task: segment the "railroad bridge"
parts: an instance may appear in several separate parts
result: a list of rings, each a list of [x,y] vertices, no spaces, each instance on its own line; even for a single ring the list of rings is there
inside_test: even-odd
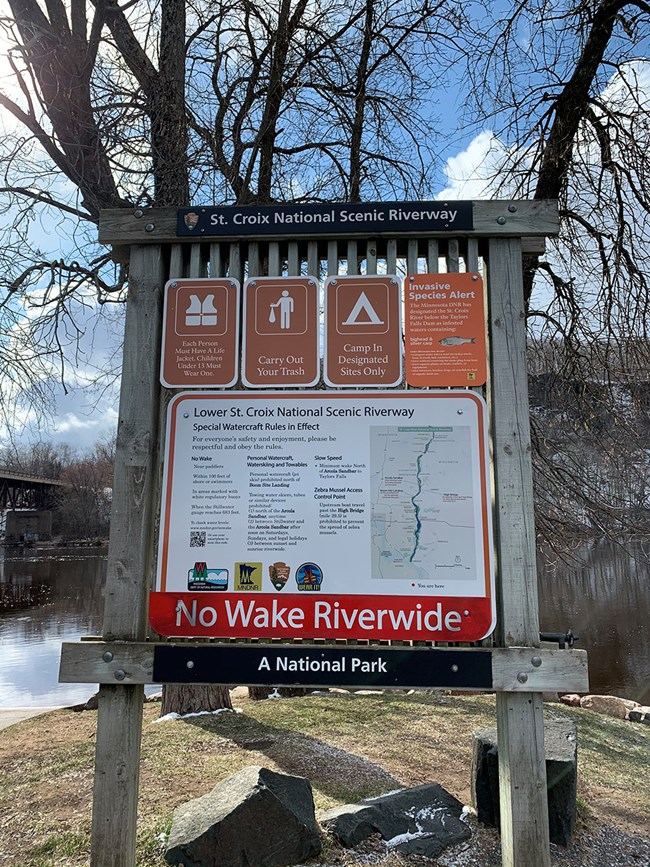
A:
[[[43,541],[51,538],[51,510],[55,504],[57,489],[65,486],[65,482],[56,479],[28,474],[16,468],[0,467],[0,539],[4,535],[5,542]]]

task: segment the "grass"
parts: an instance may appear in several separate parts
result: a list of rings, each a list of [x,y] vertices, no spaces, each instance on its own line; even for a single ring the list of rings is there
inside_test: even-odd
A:
[[[465,803],[469,803],[472,731],[495,724],[494,697],[396,693],[391,695],[330,694],[261,702],[239,701],[243,713],[202,716],[154,725],[160,705],[145,704],[138,829],[138,867],[160,867],[174,809],[181,803],[208,792],[219,780],[252,763],[280,771],[310,778],[317,809],[354,801],[400,787],[437,781]],[[0,862],[25,867],[80,867],[88,864],[96,713],[59,711],[29,720],[0,733]],[[642,783],[650,772],[650,728],[603,717],[585,710],[549,705],[546,712],[570,717],[577,722],[579,733],[579,825],[587,829],[604,820],[632,834],[646,836],[650,821],[650,792]],[[353,864],[328,844],[319,863]],[[393,858],[381,864],[407,863]]]

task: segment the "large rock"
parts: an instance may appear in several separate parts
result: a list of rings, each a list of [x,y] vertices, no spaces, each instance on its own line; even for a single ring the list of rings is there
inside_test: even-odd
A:
[[[636,702],[610,695],[588,695],[581,698],[580,707],[605,715],[620,719],[625,719],[629,711],[638,706]]]
[[[353,848],[372,835],[379,834],[389,848],[405,855],[420,855],[432,858],[448,847],[462,842],[470,837],[470,830],[459,818],[463,808],[462,803],[436,783],[407,789],[319,813],[319,820],[324,829],[333,835],[344,847]]]
[[[310,782],[304,778],[285,775],[252,765],[220,783],[209,794],[179,806],[175,812],[165,857],[169,864],[187,867],[282,867],[303,861],[320,853],[321,841],[315,817],[313,797]]]
[[[569,846],[575,825],[577,782],[577,736],[575,723],[568,720],[545,720],[544,741],[545,745],[550,841],[558,845]],[[499,828],[500,820],[498,751],[496,727],[474,732],[474,746],[472,768],[472,785],[473,803],[480,823]]]
[[[580,707],[581,696],[575,693],[560,695],[560,702],[569,706],[576,707]]]

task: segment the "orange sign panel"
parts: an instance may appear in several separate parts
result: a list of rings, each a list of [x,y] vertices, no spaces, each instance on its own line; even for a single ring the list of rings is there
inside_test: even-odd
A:
[[[314,386],[320,378],[319,364],[318,315],[318,281],[312,277],[256,277],[246,281],[244,288],[244,314],[243,381],[247,386],[255,388],[297,386]]]
[[[485,383],[487,374],[484,300],[483,283],[480,275],[474,273],[410,274],[405,280],[405,352],[406,380],[409,385],[419,387],[478,386]]]
[[[400,289],[397,276],[338,276],[328,278],[325,289],[326,329],[325,382],[334,387],[384,387],[398,385],[402,380],[401,341]]]
[[[167,282],[164,292],[164,318],[161,363],[161,383],[168,387],[198,388],[231,386],[236,383],[238,372],[239,282],[228,279],[178,279]]]

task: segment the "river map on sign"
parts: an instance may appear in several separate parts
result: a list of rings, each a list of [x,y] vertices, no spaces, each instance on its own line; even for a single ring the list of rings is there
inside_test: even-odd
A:
[[[466,426],[430,427],[375,426],[370,429],[372,579],[402,579],[440,582],[457,579],[472,579],[475,575],[475,530],[470,428]]]

